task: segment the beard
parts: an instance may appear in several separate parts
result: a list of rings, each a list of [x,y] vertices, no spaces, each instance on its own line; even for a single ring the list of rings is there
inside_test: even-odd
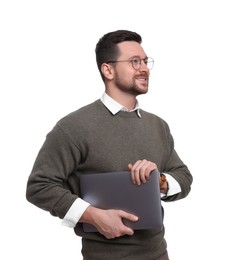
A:
[[[147,80],[143,85],[142,83],[138,83],[136,82],[136,78],[132,78],[130,81],[123,78],[122,80],[119,76],[120,75],[116,75],[115,79],[115,83],[118,89],[129,94],[131,94],[135,96],[142,94],[146,94],[148,91],[148,78],[147,76]]]

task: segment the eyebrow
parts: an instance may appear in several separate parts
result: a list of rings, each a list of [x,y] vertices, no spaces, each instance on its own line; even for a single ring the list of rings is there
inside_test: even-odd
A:
[[[137,58],[141,59],[145,59],[149,57],[145,56],[144,58],[140,58],[142,57],[138,55],[135,55],[129,58],[130,59]]]

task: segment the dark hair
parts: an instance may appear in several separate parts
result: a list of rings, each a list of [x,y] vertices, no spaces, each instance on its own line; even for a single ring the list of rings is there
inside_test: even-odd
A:
[[[104,77],[101,71],[101,65],[106,62],[112,60],[116,60],[119,55],[119,50],[117,46],[117,44],[125,41],[134,41],[139,43],[140,44],[142,43],[142,39],[140,35],[135,32],[130,31],[126,30],[118,30],[116,31],[110,32],[101,37],[98,42],[96,46],[95,53],[96,51],[96,60],[98,68],[103,80],[104,80]]]

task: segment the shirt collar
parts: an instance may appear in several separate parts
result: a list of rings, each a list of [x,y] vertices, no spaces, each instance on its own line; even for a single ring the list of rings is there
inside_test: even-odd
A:
[[[126,107],[123,106],[108,95],[104,92],[101,98],[102,103],[110,110],[110,112],[114,115],[120,111],[122,111],[131,112],[136,111],[138,116],[141,118],[140,109],[138,101],[137,101],[136,105],[134,109],[129,111]]]

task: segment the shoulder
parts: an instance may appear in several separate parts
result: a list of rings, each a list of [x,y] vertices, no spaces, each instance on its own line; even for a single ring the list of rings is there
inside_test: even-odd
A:
[[[58,125],[62,125],[70,123],[71,124],[73,124],[79,121],[82,121],[87,120],[92,117],[94,117],[103,110],[103,105],[101,101],[99,100],[94,101],[94,102],[80,108],[68,114],[62,118],[57,122]]]
[[[145,120],[150,122],[151,124],[152,122],[155,123],[165,126],[163,127],[168,127],[168,124],[164,119],[157,115],[153,113],[149,112],[146,111],[141,109],[140,111],[141,115],[141,118]]]
[[[79,109],[68,114],[59,120],[56,124],[55,128],[60,130],[67,134],[85,134],[90,129],[97,126],[96,125],[97,123],[103,121],[103,119],[108,111],[103,104],[99,98],[98,100],[94,101],[94,102],[80,108]]]
[[[56,123],[52,129],[47,135],[47,138],[55,139],[63,141],[64,140],[68,141],[69,139],[75,143],[75,140],[80,140],[82,136],[86,136],[91,129],[96,129],[97,124],[99,120],[103,122],[102,117],[106,112],[105,107],[102,102],[98,99],[92,103],[82,107],[66,115],[56,122]]]

